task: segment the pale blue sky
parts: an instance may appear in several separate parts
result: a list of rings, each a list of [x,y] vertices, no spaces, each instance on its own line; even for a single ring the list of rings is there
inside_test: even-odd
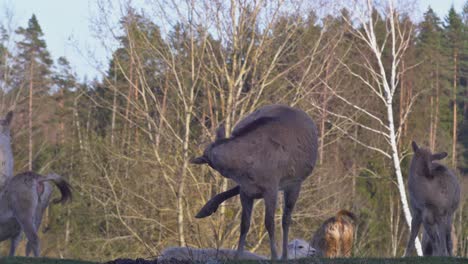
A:
[[[0,23],[4,23],[6,19],[4,9],[8,8],[12,9],[13,17],[13,25],[15,28],[19,26],[27,27],[27,22],[33,13],[35,13],[42,28],[48,48],[54,60],[61,56],[66,56],[77,73],[81,80],[86,74],[89,80],[99,75],[99,69],[104,72],[109,54],[102,46],[100,42],[100,38],[95,36],[92,29],[92,19],[97,7],[97,1],[87,0],[0,0]],[[421,14],[426,11],[429,4],[443,20],[452,4],[454,6],[459,13],[466,0],[419,0],[419,14]],[[102,63],[102,67],[96,67],[96,62],[93,57]]]

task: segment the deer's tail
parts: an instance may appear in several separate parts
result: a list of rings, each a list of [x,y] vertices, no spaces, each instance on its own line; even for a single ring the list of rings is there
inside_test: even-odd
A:
[[[52,174],[45,175],[42,179],[39,180],[40,182],[51,181],[57,186],[61,193],[61,197],[60,199],[56,199],[52,202],[54,203],[64,203],[72,199],[72,196],[71,187],[69,183],[59,175],[54,173],[50,173]]]

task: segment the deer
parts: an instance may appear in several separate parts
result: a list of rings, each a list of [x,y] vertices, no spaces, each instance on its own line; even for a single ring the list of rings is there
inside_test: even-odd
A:
[[[282,244],[282,259],[286,260],[288,256],[288,236],[293,210],[300,193],[302,183],[312,172],[316,164],[318,140],[316,125],[310,116],[302,110],[284,105],[268,105],[260,108],[248,115],[236,124],[229,138],[226,138],[225,128],[224,124],[218,127],[215,140],[206,147],[202,155],[191,160],[191,164],[206,164],[223,176],[234,181],[237,185],[231,189],[212,198],[200,211],[196,217],[201,218],[211,215],[223,201],[239,194],[242,208],[240,234],[237,250],[237,256],[241,255],[244,249],[247,234],[249,230],[254,199],[263,199],[265,204],[265,226],[269,235],[271,259],[278,259],[275,241],[275,229],[274,216],[277,204],[278,191],[283,191],[284,203],[282,222],[283,237]]]
[[[53,182],[60,190],[62,197],[53,201],[55,203],[63,203],[70,200],[72,195],[70,185],[60,176],[54,173],[49,174],[45,176],[29,171],[13,176],[13,160],[10,131],[10,126],[13,114],[10,110],[4,119],[0,120],[0,184],[0,242],[9,239],[11,240],[9,255],[14,256],[17,247],[21,239],[21,235],[23,231],[26,235],[28,242],[26,246],[26,255],[28,256],[32,251],[35,257],[39,256],[39,239],[37,233],[41,224],[43,214],[50,202],[50,198],[53,190],[49,182]]]
[[[444,159],[447,155],[447,152],[433,153],[428,148],[420,148],[414,140],[412,146],[414,153],[411,162],[409,172],[408,185],[410,200],[410,205],[413,216],[411,223],[411,228],[407,246],[405,252],[405,256],[409,256],[414,250],[414,242],[422,223],[426,238],[431,246],[431,255],[436,256],[452,256],[452,249],[453,247],[451,235],[452,231],[452,218],[454,213],[458,207],[460,202],[460,185],[454,172],[444,165],[435,161]]]

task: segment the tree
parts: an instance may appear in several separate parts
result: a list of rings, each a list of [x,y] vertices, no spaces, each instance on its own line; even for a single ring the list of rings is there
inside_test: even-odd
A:
[[[444,55],[442,53],[443,32],[441,26],[441,22],[439,18],[432,9],[430,6],[424,15],[424,19],[419,26],[419,33],[417,41],[417,57],[423,63],[420,67],[421,71],[427,78],[422,78],[423,86],[429,87],[430,91],[430,109],[429,145],[432,150],[436,147],[436,143],[439,119],[440,99],[440,90],[441,63],[444,59]]]
[[[6,43],[9,39],[9,35],[3,25],[0,25],[0,83],[1,83],[0,87],[3,93],[5,93],[8,86],[9,80],[9,74],[11,70],[10,67],[9,63],[11,55],[11,54],[6,45]]]
[[[452,6],[447,17],[445,19],[445,41],[447,49],[451,56],[451,61],[450,66],[452,73],[451,79],[452,83],[452,102],[453,106],[452,133],[452,167],[457,169],[457,158],[458,118],[458,112],[457,89],[459,82],[460,74],[459,76],[460,66],[460,54],[463,48],[463,25],[462,20],[460,16],[455,10],[453,6]]]
[[[59,135],[58,143],[64,144],[65,138],[65,125],[64,123],[66,118],[69,114],[65,108],[65,101],[68,93],[72,91],[76,88],[77,84],[75,73],[73,72],[69,62],[65,57],[59,57],[57,61],[57,66],[55,70],[52,75],[51,80],[53,84],[52,90],[56,90],[58,105]]]
[[[357,5],[356,17],[360,27],[355,27],[353,21],[344,16],[349,26],[349,32],[355,37],[358,47],[358,59],[362,62],[362,66],[343,61],[342,64],[352,76],[361,82],[362,93],[370,92],[372,100],[352,100],[347,96],[341,95],[332,89],[328,87],[338,101],[353,110],[341,115],[328,109],[329,114],[337,118],[341,122],[335,122],[331,124],[363,147],[382,155],[391,162],[395,174],[400,200],[407,225],[411,226],[412,219],[406,194],[401,167],[401,154],[398,149],[398,143],[401,139],[403,127],[407,120],[416,97],[412,97],[402,115],[402,120],[397,120],[394,113],[396,105],[395,96],[401,84],[402,62],[407,51],[414,38],[414,26],[410,23],[405,23],[401,12],[395,5],[393,0],[386,1],[382,6],[378,6],[374,1],[369,0],[361,5]],[[382,146],[374,145],[360,139],[347,131],[349,123],[371,135],[381,138]],[[418,255],[423,255],[419,240],[415,240]],[[378,30],[380,14],[382,14],[385,22]],[[314,105],[323,111],[320,106]],[[340,128],[340,124],[346,126]]]
[[[53,63],[51,59],[44,39],[42,30],[34,13],[30,19],[29,19],[27,28],[19,27],[16,32],[22,39],[17,44],[18,51],[17,72],[23,80],[29,82],[28,126],[28,136],[29,140],[28,151],[28,169],[33,171],[33,97],[43,94],[49,90],[47,88],[50,81],[50,67]]]
[[[460,144],[462,144],[465,151],[462,154],[460,158],[461,164],[459,164],[459,168],[463,174],[468,174],[468,113],[468,1],[466,1],[463,10],[462,14],[463,24],[463,38],[460,68],[460,86],[461,90],[459,94],[461,97],[460,102],[463,103],[462,122],[460,129],[459,136]]]

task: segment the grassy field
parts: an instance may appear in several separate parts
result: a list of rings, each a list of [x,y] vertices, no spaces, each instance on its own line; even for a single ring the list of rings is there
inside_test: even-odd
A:
[[[94,264],[97,262],[82,261],[74,260],[58,259],[42,258],[38,258],[16,257],[0,257],[0,264]]]
[[[357,258],[335,259],[319,259],[317,258],[303,259],[296,261],[290,261],[287,263],[304,264],[308,263],[315,264],[468,264],[468,258],[453,258],[431,257],[412,257],[410,258]],[[6,257],[0,259],[0,264],[96,264],[96,262],[81,261],[75,260],[54,259],[44,258]],[[253,261],[231,261],[225,263],[234,264],[253,264],[259,262]],[[262,261],[262,263],[269,263],[269,261]],[[182,262],[176,262],[179,264]]]

